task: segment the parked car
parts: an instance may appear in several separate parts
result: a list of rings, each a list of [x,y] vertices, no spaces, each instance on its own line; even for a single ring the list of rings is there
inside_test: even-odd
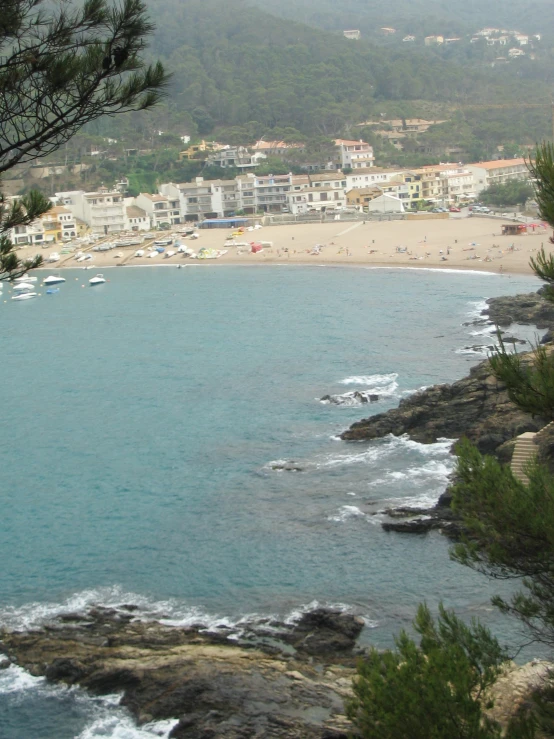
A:
[[[451,206],[449,209],[450,212],[461,212],[461,210],[460,208],[455,206]]]

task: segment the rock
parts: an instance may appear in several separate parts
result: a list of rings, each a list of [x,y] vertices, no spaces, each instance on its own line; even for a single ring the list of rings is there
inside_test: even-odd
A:
[[[6,658],[1,658],[0,656],[0,670],[3,670],[9,668],[12,664],[10,660]]]
[[[327,654],[335,652],[351,652],[359,635],[364,627],[364,621],[360,617],[329,609],[319,608],[302,615],[300,619],[294,626],[291,632],[284,638],[299,651],[311,654]]]
[[[288,471],[299,472],[303,471],[303,468],[293,461],[281,463],[276,463],[271,465],[271,469],[278,471]]]
[[[71,658],[55,658],[45,671],[45,675],[48,680],[59,682],[64,682],[71,685],[77,683],[80,679],[86,675],[86,671],[83,665]]]
[[[519,409],[509,398],[505,388],[492,374],[488,361],[483,361],[471,369],[469,376],[450,384],[433,386],[401,400],[398,407],[355,423],[340,435],[343,440],[357,441],[381,438],[390,434],[397,436],[407,434],[416,441],[424,443],[434,443],[440,438],[459,439],[463,434],[478,445],[482,438],[481,449],[489,453],[508,440],[525,431],[537,431],[545,425],[546,419],[535,418]]]
[[[195,629],[168,627],[158,623],[120,620],[112,609],[96,608],[85,616],[86,622],[68,623],[60,620],[51,627],[29,633],[1,631],[2,647],[8,658],[38,676],[44,675],[50,680],[80,686],[95,694],[123,692],[122,703],[140,723],[168,719],[180,719],[170,734],[176,739],[213,737],[217,739],[249,739],[257,736],[278,739],[316,739],[347,736],[351,728],[344,714],[344,699],[349,696],[356,665],[352,647],[363,626],[362,619],[326,608],[305,614],[294,627],[282,625],[282,651],[270,655],[253,644],[245,645]],[[270,628],[273,642],[279,641],[274,622],[260,625],[261,630]],[[300,649],[293,653],[291,642],[299,642]],[[325,676],[327,666],[332,667],[332,674]]]
[[[423,533],[427,533],[433,528],[434,521],[430,518],[426,519],[415,519],[410,521],[394,522],[382,522],[382,529],[388,532],[392,531],[406,533],[415,533],[419,534]]]

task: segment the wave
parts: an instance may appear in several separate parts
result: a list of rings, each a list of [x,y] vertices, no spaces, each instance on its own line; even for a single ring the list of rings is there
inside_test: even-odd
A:
[[[361,375],[351,376],[339,381],[339,384],[348,385],[356,384],[357,385],[363,385],[366,387],[373,387],[384,384],[387,385],[396,381],[398,377],[398,373],[391,373],[387,374]]]
[[[121,694],[113,694],[99,697],[91,695],[79,688],[50,683],[43,677],[35,677],[19,666],[11,665],[0,672],[0,696],[17,695],[19,700],[23,698],[31,701],[35,698],[46,698],[50,700],[62,699],[66,700],[70,696],[75,705],[74,709],[83,714],[83,721],[86,725],[76,739],[154,739],[168,739],[170,733],[179,720],[175,719],[153,722],[138,727],[126,709],[119,706]]]
[[[392,455],[409,451],[418,453],[426,457],[433,456],[442,456],[449,455],[450,449],[454,440],[441,438],[437,442],[429,444],[420,443],[412,439],[406,434],[399,436],[389,435],[371,444],[362,451],[329,456],[322,461],[315,463],[316,468],[322,468],[344,466],[354,464],[365,464],[383,460]]]
[[[491,345],[482,345],[478,346],[465,347],[455,350],[456,354],[464,355],[479,356],[477,357],[487,358],[489,354]]]
[[[484,298],[477,301],[471,301],[469,304],[469,308],[466,314],[469,318],[483,320],[486,316],[488,314],[489,306],[487,302],[488,299]]]
[[[353,517],[358,518],[360,517],[365,518],[366,514],[361,511],[357,506],[347,505],[342,505],[337,514],[329,516],[327,520],[338,522],[342,522],[348,519]]]

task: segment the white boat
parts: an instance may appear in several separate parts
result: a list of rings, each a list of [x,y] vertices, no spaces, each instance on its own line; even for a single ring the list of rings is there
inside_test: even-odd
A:
[[[168,250],[164,255],[164,258],[169,258],[175,255],[176,252],[172,250]]]
[[[16,292],[27,292],[35,289],[35,285],[29,282],[20,282],[13,285],[13,291]]]
[[[65,278],[62,277],[58,275],[50,275],[44,279],[43,284],[47,286],[65,282]]]
[[[137,257],[143,257],[145,252],[141,249],[140,249],[136,251],[134,256]]]
[[[60,260],[60,257],[59,253],[55,252],[51,253],[53,254],[50,254],[47,260],[49,262],[55,262]]]
[[[14,283],[18,283],[25,282],[29,283],[38,281],[38,278],[35,276],[24,275],[14,279]]]
[[[107,281],[106,280],[103,276],[103,274],[97,274],[97,275],[89,280],[89,285],[93,286],[105,283]]]
[[[37,292],[22,292],[22,293],[12,296],[11,300],[25,300],[33,298],[37,296]]]
[[[148,258],[153,258],[157,257],[159,253],[157,251],[153,251],[148,254]]]

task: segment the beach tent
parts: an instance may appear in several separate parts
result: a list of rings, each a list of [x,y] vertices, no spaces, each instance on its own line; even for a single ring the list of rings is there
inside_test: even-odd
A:
[[[256,253],[262,250],[262,244],[257,242],[252,242],[251,245],[251,251],[252,253]]]

